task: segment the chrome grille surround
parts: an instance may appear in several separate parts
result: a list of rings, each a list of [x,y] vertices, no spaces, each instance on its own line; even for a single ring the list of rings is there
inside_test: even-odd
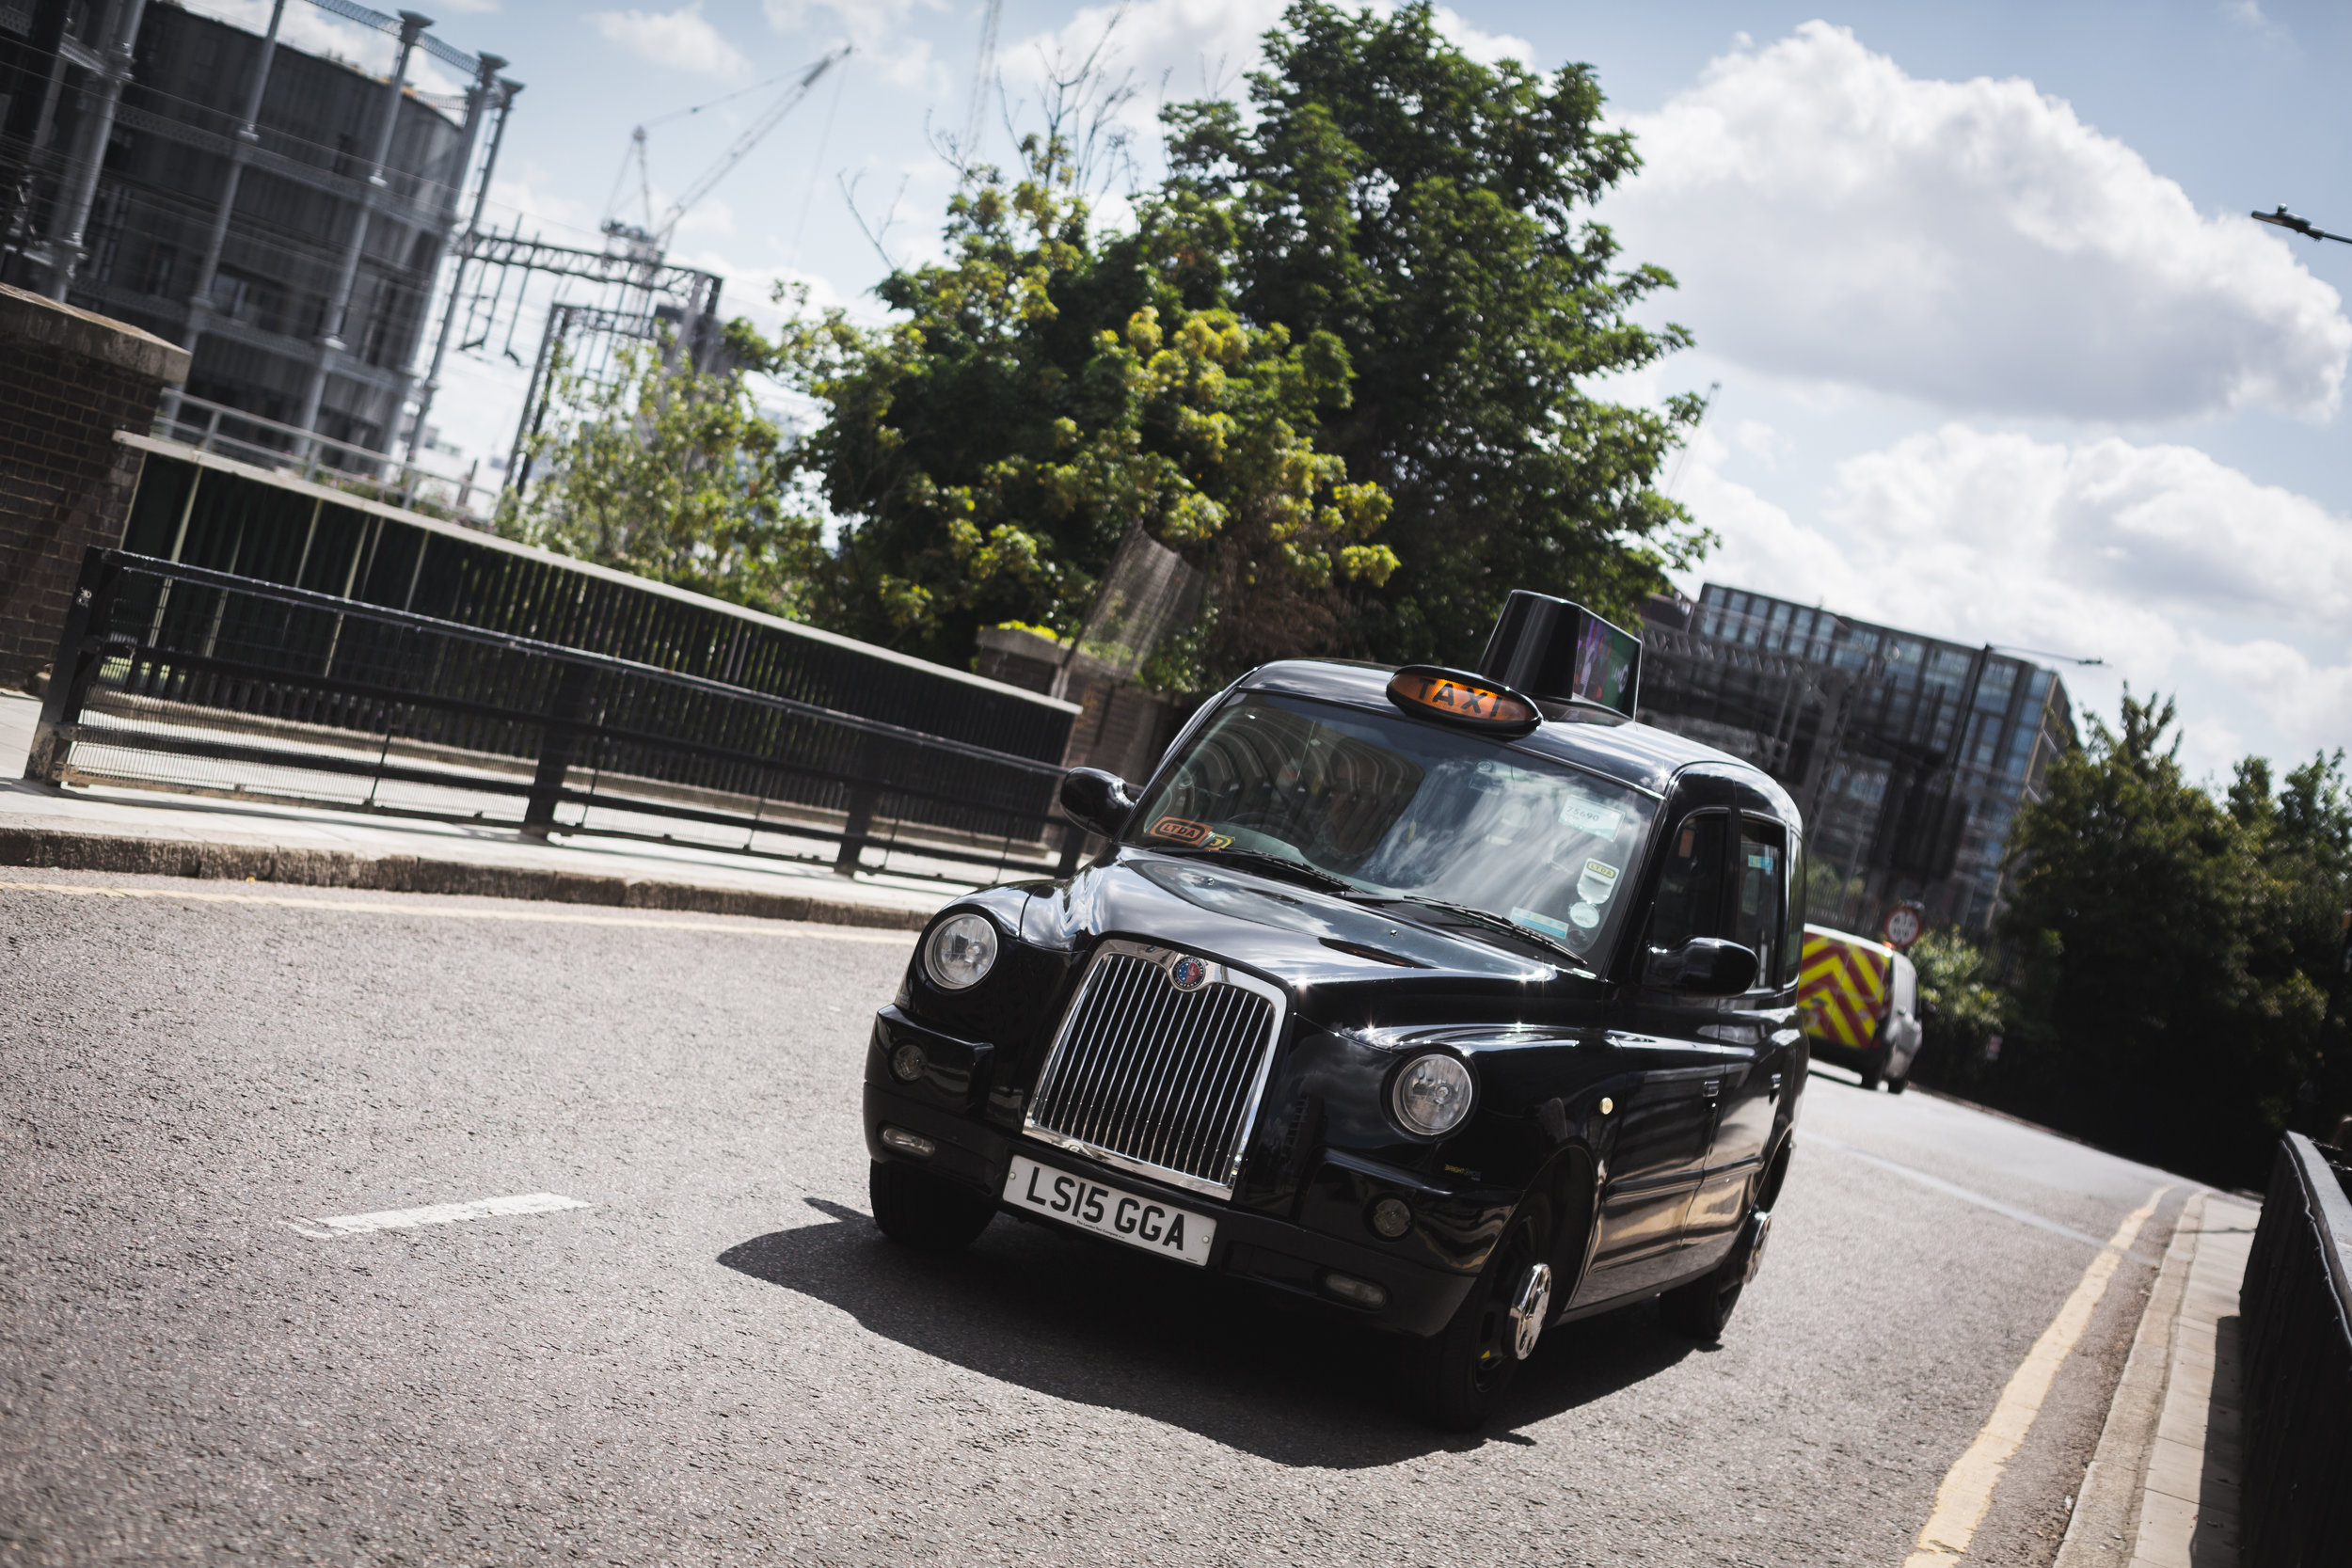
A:
[[[1060,1025],[1024,1117],[1025,1135],[1194,1193],[1230,1200],[1254,1125],[1274,1053],[1287,1012],[1287,998],[1279,987],[1200,955],[1136,942],[1111,939],[1100,944]],[[1170,972],[1187,957],[1206,965],[1206,977],[1191,990],[1179,989]]]

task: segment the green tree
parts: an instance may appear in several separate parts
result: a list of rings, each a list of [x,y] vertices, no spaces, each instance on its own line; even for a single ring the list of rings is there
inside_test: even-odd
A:
[[[640,343],[620,350],[610,375],[595,376],[559,361],[547,404],[553,420],[525,445],[534,480],[519,504],[508,491],[492,525],[503,536],[787,617],[801,618],[827,568],[819,524],[793,505],[793,472],[783,433],[760,409],[739,368],[709,372],[666,364],[663,346]],[[729,360],[761,357],[768,351],[747,324],[739,321],[728,328]]]
[[[2052,766],[2042,799],[2021,811],[2011,845],[2021,869],[2001,930],[2020,967],[1999,1078],[2004,1098],[2022,1110],[2132,1155],[2221,1182],[2259,1181],[2299,1088],[2316,1069],[2327,996],[2296,954],[2296,879],[2271,842],[2280,809],[2259,765],[2242,768],[2227,807],[2185,776],[2178,760],[2172,703],[2135,700],[2125,692],[2120,734],[2095,721],[2089,746]],[[2289,810],[2303,811],[2317,799],[2307,790]],[[2321,841],[2336,831],[2324,819],[2313,830]]]
[[[1279,323],[1246,324],[1223,304],[1220,269],[1231,229],[1200,202],[1145,200],[1135,232],[1096,236],[1065,145],[1050,135],[1024,142],[1025,175],[1012,184],[981,168],[950,202],[947,261],[891,274],[878,293],[903,319],[881,331],[860,330],[837,311],[790,325],[771,361],[824,406],[828,417],[793,453],[845,522],[824,615],[840,630],[949,663],[963,661],[978,627],[1015,620],[1073,631],[1123,532],[1134,521],[1210,574],[1217,610],[1194,679],[1218,678],[1266,657],[1322,650],[1332,639],[1343,585],[1385,581],[1397,559],[1377,538],[1389,500],[1311,440],[1314,409],[1345,401],[1350,372],[1344,352],[1328,333],[1296,338]]]
[[[1517,586],[1575,597],[1624,621],[1708,539],[1649,483],[1699,404],[1678,397],[1661,413],[1600,402],[1581,389],[1594,378],[1649,365],[1692,341],[1681,327],[1645,330],[1628,312],[1673,279],[1657,266],[1621,267],[1612,233],[1578,214],[1639,166],[1629,134],[1603,127],[1601,93],[1591,68],[1572,65],[1543,78],[1508,60],[1489,68],[1439,37],[1428,0],[1386,15],[1299,0],[1267,37],[1267,67],[1249,79],[1250,114],[1221,101],[1169,109],[1170,191],[1189,196],[1232,224],[1234,303],[1249,324],[1285,324],[1301,342],[1336,339],[1355,374],[1318,383],[1313,441],[1393,499],[1387,531],[1402,567],[1357,607],[1357,641],[1384,658],[1466,661],[1478,654],[1504,594]]]
[[[1993,979],[1985,953],[1952,929],[1926,933],[1907,952],[1917,970],[1919,998],[1924,1006],[1924,1040],[1919,1063],[1932,1081],[1959,1087],[1971,1084],[1982,1067],[1981,1049],[1988,1038],[2002,1030],[2002,994]]]
[[[2269,764],[2254,757],[2240,762],[2228,795],[2228,810],[2251,840],[2265,886],[2266,914],[2252,958],[2258,974],[2276,982],[2302,975],[2327,996],[2327,1014],[2308,1076],[2296,1085],[2288,1121],[2299,1131],[2323,1135],[2332,1131],[2338,1117],[2352,1113],[2352,1030],[2347,1030],[2346,1008],[2352,978],[2344,970],[2348,922],[2352,924],[2352,795],[2343,776],[2344,753],[2339,750],[2291,770],[2274,793]]]

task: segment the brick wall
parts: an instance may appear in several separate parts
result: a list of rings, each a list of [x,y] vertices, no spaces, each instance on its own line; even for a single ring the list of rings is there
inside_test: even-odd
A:
[[[117,429],[149,430],[165,386],[183,384],[190,362],[186,351],[123,324],[0,284],[0,689],[17,689],[51,660],[83,553],[89,545],[119,545],[139,470],[140,453],[113,440]]]

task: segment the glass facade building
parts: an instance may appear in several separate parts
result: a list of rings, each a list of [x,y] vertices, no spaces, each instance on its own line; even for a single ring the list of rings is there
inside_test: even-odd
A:
[[[1785,600],[1708,583],[1696,602],[1661,596],[1646,610],[1639,718],[1757,764],[1794,795],[1804,815],[1812,920],[1871,934],[1897,903],[1921,904],[1930,925],[1981,933],[2000,903],[2010,828],[2021,804],[2038,796],[2050,759],[2076,743],[2070,701],[2056,673],[2021,657],[1843,617]]]

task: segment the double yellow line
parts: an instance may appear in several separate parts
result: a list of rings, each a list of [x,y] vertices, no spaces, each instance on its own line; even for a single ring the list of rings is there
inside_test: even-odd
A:
[[[1943,1568],[1966,1555],[2007,1465],[2033,1425],[2059,1369],[2087,1328],[2112,1278],[2144,1226],[2171,1187],[2166,1185],[2122,1221],[2008,1383],[1990,1418],[1941,1483],[1933,1510],[1903,1568]]]

